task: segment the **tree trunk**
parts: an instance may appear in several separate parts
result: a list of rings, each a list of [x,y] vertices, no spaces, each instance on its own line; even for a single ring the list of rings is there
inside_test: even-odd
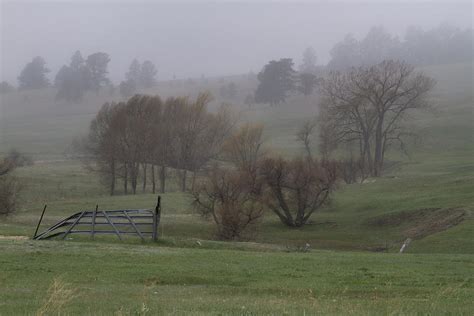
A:
[[[181,186],[181,190],[182,192],[186,192],[186,185],[187,171],[185,168],[182,173]]]
[[[125,163],[124,168],[124,194],[127,195],[128,193],[128,170],[127,163]]]
[[[196,171],[194,172],[193,173],[191,186],[191,190],[194,191],[196,178],[197,177],[197,173]]]
[[[134,163],[132,164],[131,177],[132,193],[135,195],[136,193],[137,185],[138,171],[139,165],[136,163]]]
[[[115,193],[116,173],[115,175],[115,160],[112,160],[111,163],[111,171],[110,188],[110,194],[112,197]]]
[[[373,176],[378,177],[381,175],[382,166],[383,164],[383,148],[382,144],[383,140],[383,119],[384,118],[380,117],[377,124],[375,136],[375,147],[373,172]]]
[[[160,169],[160,175],[159,173],[160,183],[160,189],[161,193],[165,193],[166,175],[166,166],[162,165]]]
[[[155,171],[154,164],[152,164],[151,167],[151,173],[152,189],[152,193],[155,194],[156,192],[156,186]]]
[[[143,164],[143,186],[142,188],[143,194],[146,190],[147,174],[147,164],[145,164],[147,163]]]

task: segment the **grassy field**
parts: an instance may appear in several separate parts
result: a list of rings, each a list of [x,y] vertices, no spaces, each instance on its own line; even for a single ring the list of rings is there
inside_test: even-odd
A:
[[[46,310],[46,315],[52,315],[61,310],[61,314],[128,315],[179,314],[250,315],[273,314],[285,315],[343,314],[347,315],[370,314],[471,314],[473,307],[474,285],[472,279],[473,261],[470,255],[407,255],[317,251],[302,253],[263,252],[228,250],[186,249],[138,245],[62,242],[0,241],[1,259],[0,314],[31,314],[39,310]],[[59,283],[48,292],[55,280]]]
[[[415,113],[407,124],[421,136],[421,142],[410,145],[409,156],[392,151],[388,158],[393,166],[381,177],[362,184],[340,185],[331,204],[313,217],[311,224],[299,229],[286,229],[271,213],[267,214],[250,242],[228,243],[214,241],[214,226],[200,217],[190,207],[190,196],[177,191],[173,178],[169,183],[170,192],[163,195],[163,215],[160,230],[162,234],[160,242],[142,244],[132,240],[120,243],[113,238],[103,238],[98,241],[75,237],[71,242],[46,241],[38,242],[1,236],[31,236],[44,204],[48,206],[43,228],[70,213],[94,208],[97,203],[101,209],[153,208],[157,197],[149,192],[128,196],[109,196],[97,177],[84,169],[79,161],[65,159],[64,154],[74,136],[86,131],[90,120],[107,96],[92,96],[89,103],[65,106],[51,102],[51,91],[36,91],[26,98],[15,94],[2,100],[0,152],[6,152],[12,145],[40,160],[33,166],[21,168],[15,172],[25,185],[21,198],[21,208],[17,213],[0,221],[0,315],[31,314],[46,307],[47,289],[55,280],[66,287],[55,301],[61,302],[61,295],[65,296],[64,314],[131,314],[294,314],[469,314],[473,311],[474,231],[474,132],[472,63],[429,67],[424,70],[439,82],[432,95],[433,109],[427,112]],[[273,152],[289,156],[303,151],[294,136],[302,122],[316,113],[315,98],[290,100],[288,107],[235,107],[243,119],[264,122],[267,142]],[[463,220],[452,225],[441,214],[461,213]],[[415,236],[404,255],[395,254],[405,239]],[[310,253],[301,253],[297,249],[307,243],[311,245]],[[188,86],[194,93],[206,85]],[[74,291],[73,299],[67,301],[68,288]],[[176,86],[164,94],[181,93]]]

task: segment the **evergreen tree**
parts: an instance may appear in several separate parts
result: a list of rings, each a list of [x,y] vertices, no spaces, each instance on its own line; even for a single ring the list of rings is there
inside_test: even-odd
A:
[[[142,63],[141,67],[139,85],[140,86],[144,88],[149,88],[155,85],[156,84],[156,80],[155,75],[156,77],[157,71],[155,65],[150,61],[147,60]]]
[[[56,97],[58,99],[64,99],[70,101],[78,101],[82,100],[83,96],[90,86],[90,72],[85,63],[80,51],[76,51],[71,58],[70,66],[64,66],[60,69],[55,78],[55,85],[58,89]]]
[[[130,80],[135,82],[137,85],[140,79],[141,71],[141,66],[138,60],[136,59],[134,59],[131,64],[128,71],[125,76],[127,81]]]
[[[103,52],[99,52],[88,56],[86,61],[86,65],[88,69],[90,77],[89,80],[89,88],[95,91],[98,93],[101,87],[110,83],[109,79],[107,78],[108,70],[108,64],[110,61],[109,55]]]
[[[75,54],[71,57],[71,61],[70,65],[71,69],[76,70],[80,70],[84,68],[85,66],[85,61],[80,51],[79,50],[74,53]]]
[[[19,84],[19,89],[38,89],[46,87],[49,85],[49,81],[46,77],[46,75],[50,70],[46,68],[46,62],[42,57],[38,56],[25,66],[18,78]]]
[[[308,73],[313,74],[315,73],[317,68],[316,67],[317,58],[315,50],[311,47],[307,47],[309,48],[306,48],[303,54],[303,58],[302,63],[299,67],[299,71],[303,73]]]
[[[294,62],[289,58],[284,58],[277,61],[270,61],[257,76],[259,84],[255,93],[255,101],[258,103],[269,103],[273,105],[285,102],[289,92],[293,91],[295,88],[295,78],[294,80],[295,71],[293,68]]]

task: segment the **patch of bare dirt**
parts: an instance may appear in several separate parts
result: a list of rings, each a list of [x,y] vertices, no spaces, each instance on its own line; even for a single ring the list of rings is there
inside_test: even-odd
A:
[[[367,224],[371,226],[386,227],[395,227],[402,226],[404,237],[409,237],[415,239],[420,239],[429,235],[446,230],[461,223],[465,219],[466,211],[462,209],[448,208],[427,208],[411,211],[404,211],[376,217],[372,218],[367,221]]]

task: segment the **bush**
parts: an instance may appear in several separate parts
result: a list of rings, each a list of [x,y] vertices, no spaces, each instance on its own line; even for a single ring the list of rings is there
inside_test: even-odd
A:
[[[17,207],[17,198],[20,187],[17,178],[9,174],[10,175],[6,175],[0,176],[0,215],[8,215],[16,211]]]
[[[260,197],[262,193],[263,184],[257,177],[255,173],[254,174],[241,170],[222,169],[216,166],[214,166],[207,176],[204,182],[197,186],[193,192],[194,200],[194,206],[203,216],[212,218],[217,226],[217,238],[223,240],[242,240],[244,237],[244,233],[248,234],[252,227],[255,228],[255,225],[263,215],[263,206],[260,201]]]
[[[279,158],[278,159],[268,158],[263,161],[261,167],[261,172],[268,189],[263,200],[269,209],[273,211],[279,218],[283,224],[292,227],[301,227],[307,222],[312,214],[329,202],[331,193],[335,187],[337,176],[337,163],[330,161],[318,161],[311,159],[297,158],[290,161]]]
[[[3,215],[5,216],[12,213],[16,211],[17,205],[17,197],[20,190],[20,186],[18,181],[16,177],[12,175],[12,173],[16,166],[13,160],[5,159],[2,161],[0,161],[0,216]]]

